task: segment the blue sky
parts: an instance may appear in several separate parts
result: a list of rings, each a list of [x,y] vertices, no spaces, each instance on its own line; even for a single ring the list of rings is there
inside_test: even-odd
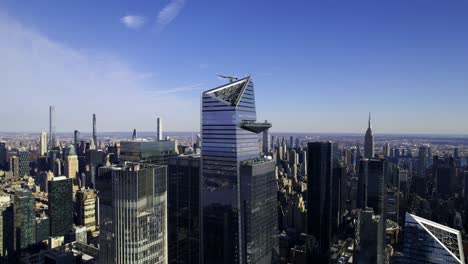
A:
[[[275,132],[364,132],[367,124],[367,112],[372,111],[376,133],[445,133],[468,134],[468,0],[385,0],[249,1],[245,0],[225,1],[166,0],[150,1],[25,1],[3,0],[0,4],[0,67],[0,85],[2,100],[0,111],[0,131],[38,131],[48,129],[48,105],[55,104],[57,113],[57,130],[65,132],[74,130],[91,131],[91,113],[97,113],[99,131],[131,131],[134,127],[141,131],[155,130],[155,116],[163,117],[165,129],[173,131],[193,131],[199,128],[199,92],[218,86],[224,82],[215,76],[221,74],[242,76],[252,73],[256,87],[257,113],[259,120],[271,120]]]

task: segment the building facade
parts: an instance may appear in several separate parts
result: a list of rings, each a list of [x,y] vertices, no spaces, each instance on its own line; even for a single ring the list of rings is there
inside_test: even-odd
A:
[[[200,211],[200,156],[180,156],[168,158],[168,211],[173,213],[168,214],[168,241],[169,263],[175,263],[194,264],[201,263],[200,254],[200,238],[201,234]]]
[[[58,177],[54,177],[52,181],[49,181],[48,187],[49,189],[49,194],[48,198],[49,206],[50,228],[50,232],[52,237],[58,237],[63,236],[72,230],[73,224],[73,206],[72,179],[69,179],[64,176],[60,176]]]
[[[257,123],[254,90],[254,86],[250,76],[242,79],[231,78],[230,83],[202,93],[202,178],[201,182],[202,226],[203,231],[202,242],[203,253],[202,262],[207,264],[216,263],[243,263],[251,252],[246,252],[246,244],[250,233],[245,231],[246,225],[243,221],[243,207],[242,186],[240,170],[241,162],[260,158],[259,141],[258,134],[272,126],[266,123]],[[274,250],[270,247],[268,251]]]
[[[462,240],[460,231],[448,227],[411,214],[407,213],[405,217],[405,221],[403,243],[403,255],[396,258],[394,263],[426,263],[431,264],[454,263],[461,264],[465,263],[465,259],[462,244]]]
[[[332,234],[332,206],[333,208],[332,185],[333,173],[338,164],[338,152],[337,145],[332,142],[313,142],[308,144],[308,162],[307,201],[307,233],[313,240],[315,245],[307,249],[308,261],[312,263],[320,263],[328,260],[329,250],[331,244]],[[335,192],[333,195],[337,195]]]
[[[100,234],[99,238],[100,250],[99,255],[100,263],[119,264],[135,263],[150,264],[167,264],[167,205],[166,166],[132,163],[126,163],[118,166],[100,167],[96,186],[99,191]]]

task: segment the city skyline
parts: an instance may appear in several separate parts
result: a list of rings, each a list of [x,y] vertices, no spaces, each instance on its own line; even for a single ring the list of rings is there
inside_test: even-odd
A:
[[[198,3],[188,0],[172,0],[158,3],[143,3],[138,7],[126,2],[116,5],[104,1],[89,9],[90,3],[54,3],[55,8],[41,9],[42,3],[21,4],[15,1],[5,1],[0,4],[0,36],[6,36],[0,45],[0,70],[5,78],[0,78],[2,93],[8,99],[0,112],[1,131],[39,132],[47,129],[47,105],[55,105],[57,132],[89,130],[90,117],[94,112],[99,118],[99,131],[155,130],[153,117],[162,117],[166,131],[198,131],[199,112],[187,109],[200,109],[199,92],[222,84],[216,74],[230,74],[240,77],[251,74],[257,86],[258,106],[265,110],[258,120],[268,119],[273,125],[272,132],[337,132],[362,133],[368,111],[373,112],[375,133],[467,134],[468,124],[463,116],[467,97],[468,37],[463,28],[468,19],[463,11],[468,3],[446,3],[418,1],[395,1],[377,4],[367,1],[356,1],[352,3],[310,3],[300,2],[295,5],[234,2],[230,3]],[[233,22],[224,13],[246,11],[246,19]],[[122,108],[112,107],[112,102],[124,102],[132,107]],[[114,122],[115,116],[127,120],[125,124]],[[171,109],[186,109],[182,116]],[[287,19],[276,19],[287,12]],[[21,102],[22,111],[15,110]],[[28,99],[24,94],[35,94]]]

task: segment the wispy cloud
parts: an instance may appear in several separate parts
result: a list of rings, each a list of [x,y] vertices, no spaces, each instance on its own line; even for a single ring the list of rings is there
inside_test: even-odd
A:
[[[167,89],[162,90],[158,90],[153,92],[153,96],[157,97],[157,96],[173,94],[184,92],[194,91],[199,90],[201,91],[203,87],[203,85],[202,83],[199,83],[195,84],[183,86]]]
[[[162,29],[173,21],[179,14],[183,8],[185,4],[186,0],[170,0],[170,2],[158,13],[157,20],[157,26],[158,30],[162,30]]]
[[[190,113],[186,115],[179,115],[167,109],[198,108],[198,96],[188,96],[176,91],[183,91],[182,87],[166,90],[162,89],[156,74],[136,69],[116,56],[109,55],[107,51],[88,51],[74,48],[49,38],[45,35],[19,23],[14,19],[0,13],[0,92],[0,98],[4,99],[0,111],[0,124],[7,124],[0,129],[4,131],[38,131],[46,129],[48,120],[48,105],[55,105],[57,130],[65,132],[74,130],[91,131],[90,120],[93,111],[98,115],[98,125],[101,131],[129,131],[134,128],[141,130],[151,130],[155,128],[150,123],[156,112],[164,117],[168,128],[174,130],[188,130],[198,126],[198,112]],[[152,96],[155,92],[160,94],[157,98]],[[23,111],[17,111],[19,106]]]
[[[134,15],[126,15],[128,16],[123,16],[120,20],[122,24],[131,29],[138,29],[142,27],[146,22],[146,18],[142,16]]]

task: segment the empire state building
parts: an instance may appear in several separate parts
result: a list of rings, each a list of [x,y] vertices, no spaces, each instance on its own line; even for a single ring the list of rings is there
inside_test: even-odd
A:
[[[368,127],[365,135],[364,150],[364,154],[365,158],[370,159],[374,157],[374,148],[375,144],[374,143],[374,137],[373,132],[371,126],[371,116],[369,112],[369,114]]]

